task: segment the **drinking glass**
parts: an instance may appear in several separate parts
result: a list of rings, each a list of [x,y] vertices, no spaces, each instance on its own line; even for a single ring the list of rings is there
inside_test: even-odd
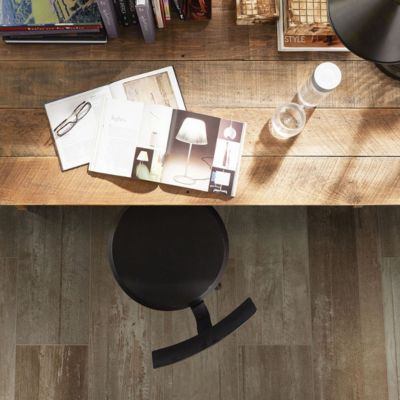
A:
[[[306,122],[306,115],[303,107],[295,103],[288,103],[277,108],[271,120],[271,132],[273,136],[279,139],[288,139],[297,135],[303,130]]]

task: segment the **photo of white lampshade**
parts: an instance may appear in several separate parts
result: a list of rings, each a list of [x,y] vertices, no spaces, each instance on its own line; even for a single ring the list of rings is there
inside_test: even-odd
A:
[[[183,122],[176,136],[176,140],[189,144],[188,155],[186,160],[184,174],[180,175],[174,176],[174,180],[179,183],[186,185],[192,185],[197,181],[188,175],[188,167],[190,162],[190,158],[193,145],[200,145],[204,146],[208,144],[207,137],[206,125],[204,121],[199,119],[188,117]]]
[[[224,129],[223,136],[224,134],[224,138],[231,140],[234,140],[236,137],[237,133],[235,129],[231,126],[228,127]]]
[[[184,120],[176,136],[176,140],[190,144],[199,145],[206,145],[208,144],[207,140],[206,125],[204,121],[199,119],[191,118],[189,117]]]
[[[138,155],[136,159],[139,162],[136,167],[136,177],[140,179],[148,180],[150,176],[150,172],[149,169],[146,164],[149,160],[148,152],[144,150],[141,150]]]
[[[137,160],[143,162],[147,162],[149,161],[148,157],[148,153],[145,151],[140,151],[139,156],[138,154]]]

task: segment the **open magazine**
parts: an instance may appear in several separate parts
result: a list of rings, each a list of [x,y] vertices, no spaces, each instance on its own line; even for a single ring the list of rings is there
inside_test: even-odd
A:
[[[55,145],[60,161],[61,167],[63,171],[83,165],[88,164],[91,160],[96,141],[103,102],[107,99],[121,99],[153,104],[159,104],[179,109],[185,109],[184,103],[173,67],[167,67],[158,70],[124,79],[89,91],[65,98],[46,104],[45,107],[49,120]]]
[[[134,178],[196,189],[197,190],[234,196],[236,192],[241,156],[246,127],[244,123],[226,120],[165,106],[115,99],[106,97],[102,105],[103,109],[94,153],[88,169],[95,172]]]

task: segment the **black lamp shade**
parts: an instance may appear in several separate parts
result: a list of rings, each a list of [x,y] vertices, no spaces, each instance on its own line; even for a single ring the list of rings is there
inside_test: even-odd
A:
[[[393,64],[400,63],[400,0],[329,0],[329,14],[332,26],[339,37],[348,49],[362,58],[380,64]]]

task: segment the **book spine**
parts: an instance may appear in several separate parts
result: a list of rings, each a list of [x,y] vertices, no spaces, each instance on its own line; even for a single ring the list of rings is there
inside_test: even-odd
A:
[[[162,14],[159,0],[152,0],[152,4],[154,13],[158,28],[164,28],[164,22]]]
[[[48,35],[52,35],[64,33],[96,33],[100,31],[100,28],[96,28],[92,26],[87,27],[87,28],[79,26],[77,27],[63,27],[30,27],[26,29],[8,29],[0,30],[0,37],[7,35],[20,36],[36,34]]]
[[[143,34],[144,40],[146,43],[150,43],[155,42],[156,28],[152,8],[150,4],[150,0],[136,0],[136,10],[138,18],[139,23]]]
[[[10,26],[4,26],[0,27],[0,31],[32,31],[39,30],[43,31],[50,30],[87,30],[87,29],[99,31],[102,27],[102,25],[68,25],[61,24],[57,25],[32,25]]]
[[[166,18],[165,13],[163,2],[165,0],[156,0],[158,1],[161,12],[163,23],[164,27],[166,27],[167,22]]]
[[[171,20],[171,13],[170,9],[169,0],[162,0],[163,2],[163,6],[166,20],[168,21]]]
[[[122,15],[118,0],[113,0],[113,3],[115,11],[117,17],[117,21],[119,25],[122,25]]]
[[[131,25],[135,25],[138,24],[138,20],[136,12],[135,4],[135,0],[127,0],[128,5],[128,9],[130,16],[130,23]]]
[[[197,20],[201,21],[202,20],[207,20],[211,19],[212,15],[212,1],[210,0],[191,0],[189,1],[188,2],[188,11],[187,13],[188,19]]]
[[[117,0],[119,7],[120,11],[121,9],[122,25],[125,26],[129,26],[130,24],[130,22],[127,7],[125,0]]]
[[[103,20],[104,26],[106,30],[109,37],[112,38],[118,36],[118,23],[117,18],[114,7],[111,0],[97,0],[98,7]]]

